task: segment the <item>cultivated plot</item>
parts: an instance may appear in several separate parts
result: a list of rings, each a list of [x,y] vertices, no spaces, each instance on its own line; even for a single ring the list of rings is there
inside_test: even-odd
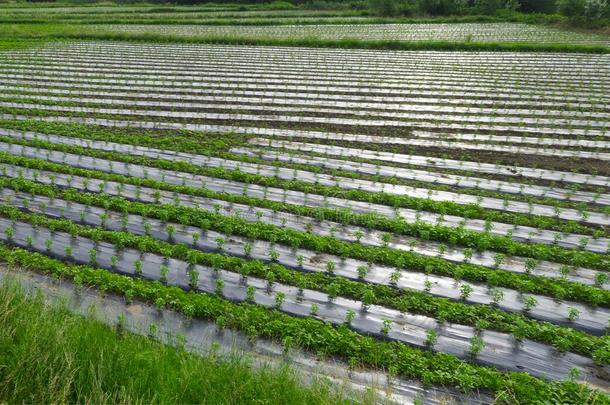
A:
[[[433,41],[549,43],[596,45],[610,45],[610,38],[606,35],[574,32],[548,27],[515,23],[465,23],[455,24],[433,23],[421,24],[367,24],[279,25],[252,26],[234,25],[147,25],[129,24],[99,25],[90,27],[96,30],[106,32],[117,32],[133,34],[156,34],[192,37],[209,37],[239,39],[310,39],[341,40],[346,39],[400,41]]]
[[[493,396],[510,393],[516,401],[558,391],[577,397],[580,388],[559,383],[570,378],[607,392],[610,345],[606,335],[610,316],[610,165],[609,55],[506,53],[393,52],[267,47],[72,42],[0,53],[0,237],[2,243],[19,249],[12,260],[32,260],[45,270],[95,287],[101,284],[129,297],[149,300],[251,335],[346,360],[354,367],[379,368],[432,385],[451,387]],[[185,305],[172,304],[171,286],[190,292]]]

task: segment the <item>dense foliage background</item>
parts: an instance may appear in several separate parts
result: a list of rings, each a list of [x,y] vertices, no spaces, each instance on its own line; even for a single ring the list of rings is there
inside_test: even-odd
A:
[[[360,10],[363,14],[390,17],[451,16],[493,15],[506,17],[525,14],[541,14],[570,17],[570,22],[583,26],[595,21],[594,28],[607,26],[610,19],[610,0],[275,0],[147,0],[146,3],[167,4],[242,4],[245,12],[247,6],[256,5],[261,8],[282,10],[300,7],[310,9],[326,9],[330,10],[343,9]],[[101,0],[18,0],[15,2],[51,2],[77,4],[99,3]],[[142,0],[115,0],[110,2],[122,4],[129,3],[142,3]],[[0,3],[14,2],[14,0],[0,0]]]

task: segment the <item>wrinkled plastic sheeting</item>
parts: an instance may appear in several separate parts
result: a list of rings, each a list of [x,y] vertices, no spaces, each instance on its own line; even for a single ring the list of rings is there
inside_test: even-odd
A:
[[[241,303],[247,299],[247,286],[255,287],[253,303],[272,308],[276,306],[277,293],[286,295],[280,310],[292,316],[304,317],[311,315],[318,319],[337,324],[344,324],[348,311],[354,311],[355,315],[349,327],[357,332],[383,339],[395,340],[420,348],[426,348],[427,330],[436,329],[439,336],[433,350],[452,354],[462,358],[469,358],[470,341],[477,334],[473,328],[455,324],[439,324],[435,319],[422,316],[405,314],[398,311],[374,305],[364,310],[361,302],[338,297],[331,301],[325,293],[276,283],[270,286],[267,281],[221,270],[217,271],[198,265],[191,265],[182,261],[131,249],[117,249],[113,245],[46,229],[41,227],[35,228],[29,224],[0,219],[1,240],[7,240],[6,229],[12,226],[15,231],[9,243],[28,249],[41,252],[55,258],[86,264],[92,262],[91,251],[95,252],[95,266],[130,276],[136,276],[136,261],[142,262],[142,277],[150,280],[161,281],[161,265],[167,266],[167,283],[189,290],[193,287],[193,273],[196,277],[196,290],[212,294],[216,292],[219,281],[223,283],[222,294],[225,299]],[[526,340],[516,341],[512,336],[492,331],[483,331],[480,335],[486,345],[473,361],[506,370],[527,372],[535,376],[556,380],[565,379],[573,368],[580,369],[583,378],[596,386],[606,384],[598,378],[605,373],[591,359],[571,353],[559,353],[549,346]],[[382,332],[385,321],[392,322],[387,334]],[[310,314],[314,305],[318,307],[316,314]],[[53,241],[51,245],[46,244],[48,240]],[[68,255],[66,247],[72,249]]]
[[[16,279],[20,284],[26,293],[38,296],[41,292],[46,302],[67,304],[69,309],[75,313],[85,316],[91,316],[105,324],[116,325],[118,317],[124,320],[123,327],[133,333],[149,336],[153,327],[156,331],[154,337],[165,344],[176,345],[178,335],[183,340],[185,348],[192,353],[206,355],[212,351],[221,355],[229,357],[236,354],[246,357],[256,367],[288,365],[296,371],[299,378],[306,384],[320,378],[328,379],[339,386],[345,386],[355,392],[375,389],[380,398],[398,404],[410,403],[418,399],[427,404],[445,404],[449,403],[470,404],[487,404],[493,401],[491,397],[484,393],[463,393],[443,387],[425,387],[419,382],[394,376],[390,378],[381,372],[370,370],[350,370],[348,365],[341,360],[329,359],[320,360],[311,354],[294,348],[288,354],[280,344],[259,338],[255,340],[241,332],[225,328],[220,331],[214,322],[201,319],[187,319],[178,313],[167,310],[158,310],[155,306],[138,301],[131,304],[125,304],[124,299],[112,294],[100,294],[91,289],[80,289],[67,280],[55,280],[43,275],[22,272],[18,273],[5,271],[0,266],[0,279]]]
[[[433,213],[404,208],[394,208],[383,205],[350,200],[270,187],[265,187],[241,182],[154,168],[50,150],[0,142],[0,150],[14,155],[40,159],[86,169],[94,168],[99,171],[135,177],[152,179],[170,184],[188,186],[199,188],[204,187],[215,192],[247,196],[261,199],[314,208],[348,209],[357,214],[373,214],[393,218],[399,217],[408,222],[420,221],[427,224],[458,227],[477,232],[485,232],[488,227],[487,221]],[[525,226],[512,225],[491,221],[488,231],[491,235],[506,236],[521,242],[555,245],[575,249],[582,249],[598,253],[606,253],[610,244],[610,238],[594,238],[576,234],[568,234]],[[583,239],[587,244],[583,247]]]

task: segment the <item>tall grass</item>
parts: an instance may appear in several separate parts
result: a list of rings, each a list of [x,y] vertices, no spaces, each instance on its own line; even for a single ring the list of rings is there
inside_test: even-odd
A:
[[[57,305],[45,305],[41,297],[26,296],[16,282],[1,281],[0,286],[0,403],[101,403],[164,404],[191,403],[226,404],[250,403],[265,404],[333,404],[347,402],[325,384],[318,382],[306,387],[300,385],[294,371],[287,369],[253,369],[244,358],[218,358],[212,355],[201,357],[188,353],[184,349],[167,346],[145,337],[118,331],[92,319],[72,314],[64,307]]]

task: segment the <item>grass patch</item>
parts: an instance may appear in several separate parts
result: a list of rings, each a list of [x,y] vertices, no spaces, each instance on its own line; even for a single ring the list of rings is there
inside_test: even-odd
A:
[[[0,51],[7,50],[24,49],[43,45],[47,40],[39,39],[22,38],[2,37],[0,35]]]
[[[300,386],[295,372],[287,368],[264,368],[254,370],[245,358],[221,358],[212,354],[201,357],[186,352],[183,348],[164,345],[150,338],[119,331],[92,319],[72,314],[65,307],[58,305],[46,306],[40,297],[28,297],[14,281],[3,281],[0,285],[0,396],[0,402],[13,403],[127,403],[160,404],[191,403],[230,404],[239,403],[290,404],[324,404],[347,403],[345,399],[320,381],[306,387]]]

